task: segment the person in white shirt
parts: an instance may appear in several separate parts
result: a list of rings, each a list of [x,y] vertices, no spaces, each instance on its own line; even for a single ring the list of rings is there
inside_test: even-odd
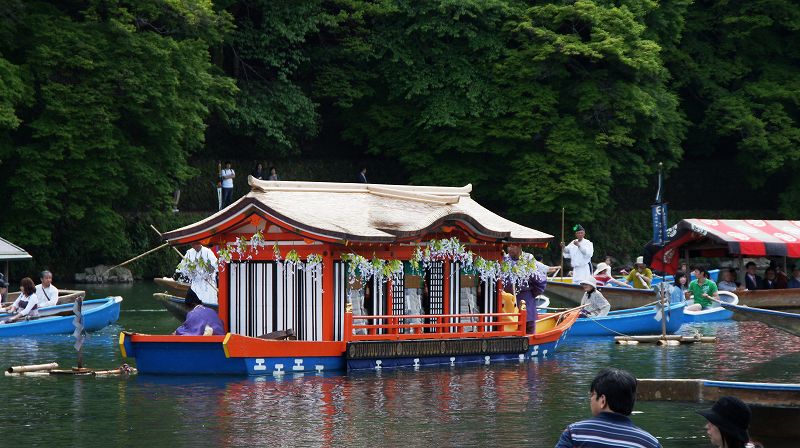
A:
[[[234,188],[233,180],[236,176],[235,171],[231,168],[231,164],[228,160],[225,163],[225,168],[220,171],[221,184],[222,192],[222,208],[226,207],[232,203],[233,193],[233,186]]]
[[[39,302],[43,304],[42,306],[54,306],[58,304],[59,291],[52,283],[52,273],[46,270],[42,272],[40,278],[42,283],[35,287],[37,297],[39,298]]]
[[[558,271],[560,267],[556,266],[550,266],[543,263],[543,257],[540,253],[534,256],[534,261],[536,265],[538,270],[546,277],[550,274]]]
[[[218,304],[216,275],[218,267],[218,262],[217,258],[211,249],[205,247],[199,242],[194,242],[191,247],[186,253],[177,270],[190,280],[191,287],[202,301],[207,304]]]
[[[572,278],[572,282],[577,284],[584,280],[593,280],[591,269],[591,259],[593,255],[593,246],[592,242],[585,238],[585,230],[580,224],[576,224],[573,228],[575,232],[575,239],[567,245],[561,241],[562,250],[564,258],[570,259],[573,273]]]
[[[6,311],[10,313],[16,313],[15,315],[1,322],[0,323],[13,323],[28,318],[35,318],[39,316],[38,309],[42,307],[36,294],[35,289],[35,285],[32,279],[26,277],[21,280],[20,296],[15,301]]]

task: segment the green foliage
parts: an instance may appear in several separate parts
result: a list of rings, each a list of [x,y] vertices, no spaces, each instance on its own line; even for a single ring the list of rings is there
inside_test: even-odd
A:
[[[774,174],[789,174],[791,179],[782,196],[781,211],[788,216],[795,216],[800,210],[796,199],[800,190],[800,180],[793,176],[800,167],[800,95],[800,73],[797,69],[800,59],[800,13],[795,2],[766,0],[697,2],[689,8],[683,38],[677,52],[668,61],[676,80],[676,85],[682,90],[687,112],[698,129],[687,143],[687,150],[691,155],[708,153],[710,147],[720,154],[736,157],[746,177],[754,187],[760,187]]]
[[[346,122],[344,136],[372,151],[397,158],[410,170],[412,183],[472,184],[494,192],[489,199],[511,208],[516,217],[555,211],[565,204],[573,217],[592,220],[603,206],[610,204],[611,178],[620,185],[641,186],[658,160],[673,168],[681,156],[680,143],[685,127],[676,96],[666,86],[668,75],[661,62],[658,43],[645,37],[645,18],[659,6],[652,1],[626,2],[626,7],[598,1],[550,2],[530,8],[504,1],[348,2],[349,15],[338,34],[342,40],[341,49],[322,70],[326,84],[319,92],[346,96],[335,100]]]
[[[219,39],[226,28],[224,17],[214,13],[209,4],[153,1],[87,1],[55,6],[47,2],[26,2],[17,17],[14,37],[0,44],[11,62],[27,74],[27,89],[20,88],[21,96],[34,91],[32,101],[22,101],[25,96],[11,97],[21,123],[4,132],[0,154],[9,175],[0,179],[0,188],[7,193],[0,200],[7,217],[0,224],[0,232],[17,243],[53,257],[57,255],[74,260],[115,260],[129,253],[132,243],[125,235],[126,215],[156,216],[168,208],[174,187],[194,172],[186,163],[189,154],[204,144],[205,120],[212,109],[229,107],[234,85],[211,65],[207,39]],[[0,86],[18,83],[13,76],[3,76]]]

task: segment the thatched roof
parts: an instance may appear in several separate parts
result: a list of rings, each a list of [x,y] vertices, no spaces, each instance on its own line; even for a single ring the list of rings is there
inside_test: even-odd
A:
[[[253,212],[274,218],[299,231],[314,235],[355,242],[387,242],[423,236],[436,231],[443,225],[462,223],[474,234],[499,241],[512,241],[526,243],[540,243],[552,239],[551,235],[517,224],[490,211],[470,198],[471,184],[464,187],[437,187],[370,184],[273,181],[262,181],[249,177],[251,192],[226,208],[200,222],[167,233],[163,236],[169,241],[185,240],[195,234],[199,238],[226,228],[225,223]]]

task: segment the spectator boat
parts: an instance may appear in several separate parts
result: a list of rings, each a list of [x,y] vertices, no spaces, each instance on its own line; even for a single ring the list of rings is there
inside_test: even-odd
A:
[[[593,336],[611,336],[661,334],[662,330],[662,322],[656,319],[658,311],[653,305],[639,308],[611,311],[607,316],[599,317],[582,317],[578,318],[570,331],[570,337]],[[668,316],[666,327],[667,334],[676,333],[684,322],[684,302],[670,304],[667,312]]]
[[[59,289],[59,294],[58,301],[58,305],[74,303],[77,298],[81,297],[85,297],[85,291],[81,290],[63,290]],[[7,306],[12,304],[18,297],[21,292],[18,291],[8,294],[6,298],[7,302],[3,303],[3,306]]]
[[[720,302],[712,302],[709,308],[695,311],[684,309],[685,319],[686,323],[691,323],[706,322],[728,320],[733,316],[733,312],[722,306],[724,304],[730,304],[734,305],[738,304],[739,299],[736,294],[726,291],[718,291]],[[688,300],[687,306],[694,303],[693,300]]]
[[[152,297],[156,300],[180,322],[182,323],[185,321],[187,313],[192,309],[185,303],[185,297],[179,297],[163,293],[154,293]],[[203,305],[218,311],[218,304],[211,304],[205,303]]]
[[[169,295],[184,298],[186,297],[186,294],[190,286],[188,283],[178,281],[173,279],[169,277],[163,277],[161,278],[154,278],[153,281],[158,285],[167,289],[166,292]]]
[[[0,337],[26,336],[50,334],[71,334],[75,329],[73,322],[75,316],[73,311],[74,303],[43,308],[39,312],[39,318],[11,323],[0,324]],[[82,307],[83,324],[86,331],[98,331],[118,321],[122,297],[115,296],[101,299],[88,300],[83,302]],[[0,321],[9,318],[10,314],[0,314]]]

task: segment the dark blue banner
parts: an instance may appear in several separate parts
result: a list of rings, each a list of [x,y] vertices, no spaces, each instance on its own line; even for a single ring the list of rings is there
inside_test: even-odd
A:
[[[667,236],[667,204],[656,204],[651,206],[652,212],[653,235],[652,240],[654,245],[662,245],[665,243]]]

